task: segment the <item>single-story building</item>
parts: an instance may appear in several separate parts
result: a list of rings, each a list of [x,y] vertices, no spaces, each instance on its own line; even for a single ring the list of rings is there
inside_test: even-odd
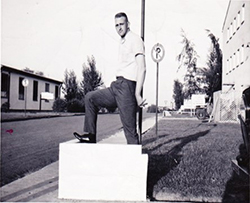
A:
[[[53,103],[55,99],[60,98],[61,87],[62,85],[62,81],[55,80],[44,76],[43,75],[25,71],[3,65],[1,65],[1,109],[7,109],[11,111],[25,110],[30,111],[51,111],[52,109]]]

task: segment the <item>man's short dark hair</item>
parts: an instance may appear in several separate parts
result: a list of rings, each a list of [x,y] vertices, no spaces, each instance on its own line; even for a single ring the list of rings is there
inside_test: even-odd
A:
[[[119,14],[118,12],[115,16],[115,18],[125,17],[126,21],[129,22],[128,19],[127,15],[125,14],[127,13],[121,12]]]

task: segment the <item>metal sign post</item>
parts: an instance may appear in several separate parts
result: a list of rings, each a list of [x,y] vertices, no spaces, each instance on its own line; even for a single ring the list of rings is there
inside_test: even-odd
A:
[[[158,137],[158,89],[159,73],[159,62],[163,59],[165,52],[165,51],[162,45],[158,43],[152,48],[151,54],[153,61],[156,62],[157,69],[156,74],[156,125],[155,123],[156,129],[156,137]]]
[[[29,84],[29,80],[25,78],[22,80],[22,85],[23,85],[25,89],[25,94],[24,92],[25,96],[25,116],[26,118],[26,114],[27,102],[27,87]]]

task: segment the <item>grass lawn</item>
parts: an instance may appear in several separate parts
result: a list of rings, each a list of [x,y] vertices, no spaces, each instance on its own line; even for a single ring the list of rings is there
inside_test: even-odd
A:
[[[242,181],[233,175],[231,164],[231,160],[236,158],[239,152],[238,147],[243,141],[239,123],[202,123],[201,121],[192,119],[188,120],[178,119],[161,119],[158,125],[158,137],[155,136],[155,129],[152,129],[143,136],[143,153],[147,153],[149,156],[148,181],[147,195],[152,199],[159,200],[188,201],[223,202],[248,202],[249,194],[248,187],[249,181]]]

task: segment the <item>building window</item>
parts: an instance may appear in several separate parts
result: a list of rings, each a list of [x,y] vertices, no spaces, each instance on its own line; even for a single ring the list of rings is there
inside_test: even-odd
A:
[[[45,83],[45,92],[50,92],[50,87],[49,83]]]
[[[230,40],[232,38],[233,32],[233,26],[231,22],[230,27]]]
[[[38,101],[38,81],[35,81],[34,79],[33,84],[33,101]]]
[[[56,84],[55,89],[55,99],[59,98],[59,88]]]
[[[245,5],[244,3],[241,9],[241,24],[243,24],[245,20]]]
[[[1,96],[2,98],[6,98],[8,97],[9,83],[9,75],[7,73],[3,73],[2,71],[1,76]]]
[[[241,64],[244,63],[244,45],[242,45],[242,47],[240,49],[240,62]]]
[[[241,24],[241,19],[240,12],[239,10],[237,17],[237,29],[239,29]]]
[[[230,64],[230,67],[229,72],[233,71],[232,70],[233,64],[232,56],[231,55],[229,60]]]
[[[237,29],[236,20],[236,18],[234,18],[233,23],[233,34],[235,34]]]
[[[49,83],[45,83],[45,92],[50,92],[50,84]],[[45,99],[45,102],[49,102],[49,100]]]
[[[23,87],[22,82],[24,78],[23,77],[19,77],[19,97],[18,95],[19,100],[24,100],[24,85]]]
[[[238,49],[236,53],[236,66],[237,68],[240,64],[240,50]]]
[[[226,74],[228,74],[230,67],[229,59],[227,59],[226,64],[226,71],[225,69]]]
[[[232,59],[233,61],[233,68],[232,66],[233,70],[234,70],[236,66],[236,56],[234,52]]]

